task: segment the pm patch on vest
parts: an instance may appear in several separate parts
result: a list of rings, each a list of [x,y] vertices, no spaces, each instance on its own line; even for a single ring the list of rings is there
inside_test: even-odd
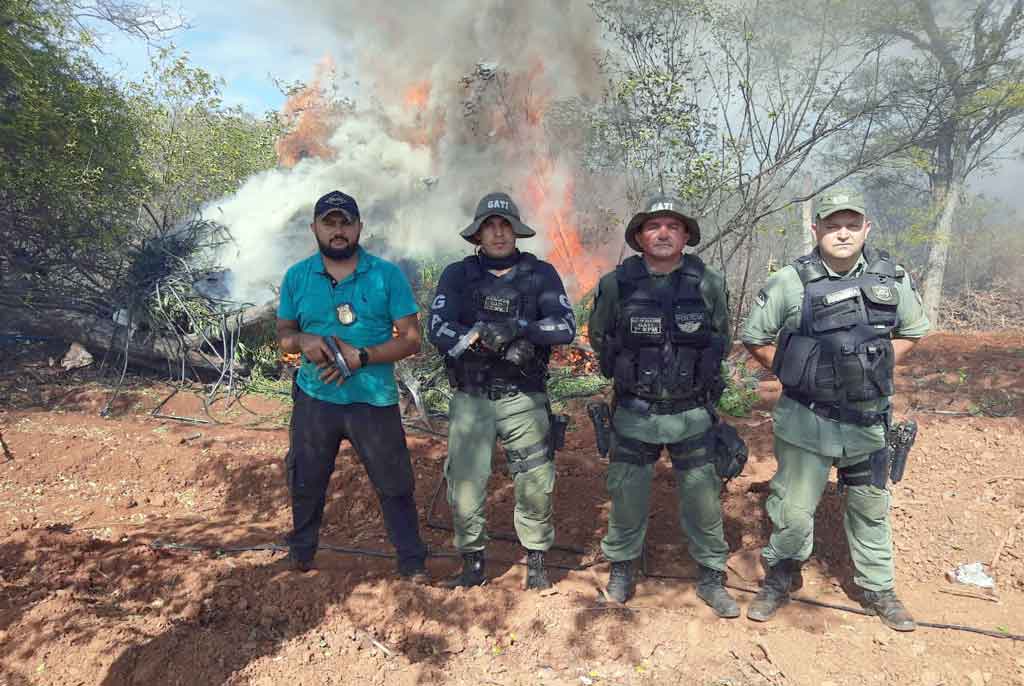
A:
[[[659,336],[663,334],[662,317],[648,317],[632,316],[630,319],[630,333],[634,334],[652,336]]]

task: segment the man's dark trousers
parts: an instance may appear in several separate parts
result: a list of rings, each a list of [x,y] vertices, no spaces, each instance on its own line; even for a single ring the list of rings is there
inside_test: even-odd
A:
[[[296,384],[293,388],[294,407],[290,427],[290,448],[286,458],[287,477],[292,499],[293,529],[288,538],[291,557],[299,561],[311,561],[317,548],[327,489],[342,439],[349,440],[363,465],[378,496],[389,537],[398,554],[400,571],[421,567],[427,551],[419,535],[418,518],[414,495],[415,482],[398,405],[380,407],[364,403],[338,404],[316,399],[306,394]]]

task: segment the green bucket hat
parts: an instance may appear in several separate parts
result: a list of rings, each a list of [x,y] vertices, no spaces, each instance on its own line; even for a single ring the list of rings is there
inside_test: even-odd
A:
[[[700,242],[700,227],[696,220],[685,213],[682,202],[678,198],[662,195],[648,199],[643,210],[634,215],[627,227],[625,234],[625,239],[630,248],[638,252],[643,252],[635,237],[637,232],[648,219],[665,215],[674,216],[684,223],[690,234],[687,245],[694,246]]]
[[[467,241],[476,244],[474,237],[486,219],[495,215],[503,217],[511,223],[515,236],[522,238],[534,237],[536,233],[533,229],[521,221],[518,207],[507,194],[499,192],[486,194],[479,202],[474,217],[474,221],[459,233]]]
[[[820,219],[824,219],[831,215],[844,210],[852,211],[866,216],[864,199],[860,192],[847,188],[831,189],[820,195],[817,204],[816,216]]]

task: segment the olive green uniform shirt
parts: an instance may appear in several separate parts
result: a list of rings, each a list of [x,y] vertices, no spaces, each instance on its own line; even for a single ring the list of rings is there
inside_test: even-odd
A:
[[[619,407],[616,411],[614,421],[616,430],[623,436],[657,444],[673,443],[705,431],[710,427],[710,419],[703,407],[672,415],[645,415]],[[614,271],[603,276],[599,283],[593,309],[588,324],[589,342],[599,357],[605,353],[603,349],[605,334],[618,326],[618,318],[621,308],[617,276]],[[715,335],[725,336],[727,353],[731,342],[729,319],[728,295],[723,274],[706,264],[700,287],[701,295],[712,316],[712,329]],[[670,272],[662,274],[648,270],[656,288],[671,287]]]
[[[802,404],[783,395],[774,409],[774,431],[779,438],[805,449],[831,457],[864,455],[882,448],[885,443],[883,426],[879,424],[868,427],[862,427],[821,417]],[[758,295],[743,328],[742,340],[745,344],[758,346],[776,344],[779,332],[784,328],[799,328],[803,303],[804,287],[797,271],[791,264],[772,275]],[[896,280],[899,302],[897,310],[899,321],[894,338],[918,339],[931,329],[920,298],[912,284],[910,274]],[[868,265],[863,254],[848,274],[840,275],[823,262],[830,279],[847,279],[859,277]],[[852,403],[851,407],[863,411],[881,411],[889,399],[878,400]]]

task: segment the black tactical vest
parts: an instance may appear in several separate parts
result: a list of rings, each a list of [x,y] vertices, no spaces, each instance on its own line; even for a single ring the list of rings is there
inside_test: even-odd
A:
[[[539,319],[538,299],[543,287],[543,280],[536,272],[537,259],[532,253],[522,252],[511,279],[491,279],[476,255],[466,257],[463,261],[466,279],[465,292],[459,314],[459,322],[470,327],[478,321],[500,322],[517,320],[532,322]],[[524,391],[544,391],[550,347],[537,347],[533,361],[525,370],[493,355],[470,349],[455,361],[445,355],[446,364],[451,368],[460,387],[487,387],[495,381],[515,382]]]
[[[608,367],[605,372],[614,378],[617,396],[632,395],[647,400],[674,399],[693,400],[693,407],[704,404],[708,392],[720,376],[720,367],[724,352],[724,338],[712,333],[712,314],[699,291],[706,267],[699,257],[687,254],[683,258],[682,265],[669,276],[670,284],[657,288],[640,256],[629,257],[616,269],[619,292],[619,314],[610,349],[613,354],[603,356]]]
[[[894,359],[891,336],[899,324],[897,309],[900,301],[897,283],[905,274],[884,251],[870,252],[865,250],[866,267],[859,277],[847,279],[830,278],[817,252],[797,259],[793,264],[805,288],[799,329],[785,329],[781,332],[774,367],[788,395],[805,403],[844,405],[850,402],[874,400],[892,395]]]

